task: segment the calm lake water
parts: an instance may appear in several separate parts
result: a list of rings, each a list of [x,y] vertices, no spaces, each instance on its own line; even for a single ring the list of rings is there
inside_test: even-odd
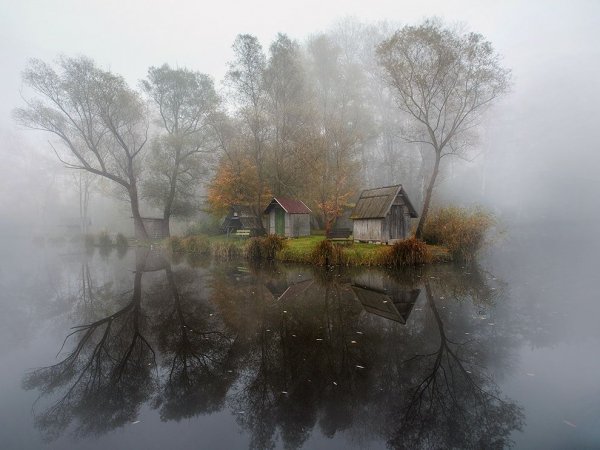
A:
[[[481,258],[477,266],[441,265],[402,273],[377,270],[325,270],[289,265],[252,266],[244,261],[220,263],[182,258],[166,259],[159,251],[138,250],[87,253],[74,245],[35,247],[27,242],[5,242],[0,269],[0,448],[14,449],[306,448],[310,449],[383,448],[600,448],[600,343],[597,247],[579,245],[576,233],[567,243],[539,233],[515,232]]]

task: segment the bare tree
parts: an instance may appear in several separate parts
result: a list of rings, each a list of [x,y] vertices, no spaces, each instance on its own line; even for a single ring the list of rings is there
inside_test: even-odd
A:
[[[14,110],[15,120],[29,128],[49,132],[61,143],[60,148],[50,145],[58,158],[67,168],[83,170],[110,180],[120,186],[127,192],[135,224],[136,236],[145,240],[147,236],[140,213],[138,187],[140,164],[148,137],[148,124],[145,106],[137,93],[129,88],[122,77],[98,68],[91,59],[84,57],[72,58],[64,57],[59,59],[54,67],[40,60],[32,59],[23,74],[24,83],[30,87],[35,95],[25,100],[28,106]]]
[[[304,65],[300,46],[286,35],[280,33],[270,47],[268,63],[265,72],[265,81],[268,98],[268,116],[270,128],[269,151],[269,175],[272,192],[276,195],[287,195],[296,196],[303,190],[306,180],[301,155],[305,146],[303,139],[306,135],[312,116],[310,91],[308,87],[306,71]]]
[[[422,214],[415,235],[421,238],[442,157],[453,155],[464,156],[464,150],[471,145],[472,130],[479,124],[483,112],[500,96],[509,90],[510,71],[501,66],[499,56],[481,34],[465,33],[447,27],[437,20],[427,20],[419,26],[405,26],[377,47],[378,62],[383,68],[385,79],[394,92],[399,109],[407,113],[415,127],[403,133],[406,140],[413,143],[423,143],[431,146],[435,155],[435,161],[425,195]]]
[[[204,74],[185,69],[173,69],[166,64],[160,67],[150,67],[147,79],[142,81],[142,88],[157,107],[164,134],[153,142],[149,177],[144,184],[144,196],[149,198],[162,205],[165,230],[169,235],[169,220],[172,215],[187,216],[196,211],[194,200],[198,184],[198,180],[208,169],[207,165],[210,156],[214,154],[217,144],[212,127],[212,118],[219,104],[219,100],[210,77]]]
[[[237,114],[244,129],[244,133],[247,137],[247,144],[255,164],[257,183],[257,197],[253,205],[257,218],[261,219],[262,208],[264,207],[263,194],[266,183],[265,155],[268,126],[266,117],[267,99],[265,87],[265,80],[266,58],[260,43],[255,36],[245,34],[237,36],[233,44],[234,60],[230,63],[226,78],[226,82],[232,87],[234,95],[233,97],[238,107]]]

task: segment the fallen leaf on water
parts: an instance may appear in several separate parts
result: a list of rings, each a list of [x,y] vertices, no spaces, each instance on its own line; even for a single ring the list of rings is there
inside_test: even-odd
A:
[[[336,387],[337,385],[337,384],[334,380],[333,383]]]
[[[319,341],[323,341],[323,339],[322,338],[318,338],[315,340]]]
[[[351,343],[352,344],[357,344],[357,341],[352,340]]]
[[[356,365],[356,368],[363,369],[364,369],[364,366],[358,365]]]
[[[132,422],[132,424],[135,424],[140,423],[140,420],[139,420]]]
[[[577,425],[569,421],[565,420],[563,420],[564,423],[571,427],[576,428],[577,426]]]

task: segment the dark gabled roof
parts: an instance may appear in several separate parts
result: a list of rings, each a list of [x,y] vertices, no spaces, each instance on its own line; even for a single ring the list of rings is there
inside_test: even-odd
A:
[[[242,229],[260,229],[262,226],[258,218],[254,217],[245,216],[239,218],[240,222],[242,226]]]
[[[292,214],[310,214],[311,211],[302,201],[294,199],[282,197],[274,197],[271,201],[263,213],[268,214],[272,208],[278,203],[287,213]]]
[[[229,215],[236,217],[256,217],[252,210],[249,206],[243,205],[232,205],[231,208]]]
[[[390,209],[395,198],[400,195],[408,209],[410,216],[414,218],[418,217],[417,213],[410,201],[401,184],[379,188],[369,189],[362,191],[360,197],[355,206],[350,217],[352,219],[373,219],[386,217]]]
[[[258,229],[263,228],[259,218],[258,219],[249,206],[241,205],[232,205],[227,216],[223,220],[220,228],[224,230],[232,226],[233,223],[239,222],[241,229]]]

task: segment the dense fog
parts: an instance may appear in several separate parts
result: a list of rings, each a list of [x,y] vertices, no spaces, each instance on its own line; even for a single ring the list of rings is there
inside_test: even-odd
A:
[[[476,130],[477,138],[464,158],[444,159],[433,200],[434,204],[485,205],[506,224],[531,223],[568,230],[575,225],[583,233],[599,217],[596,197],[600,190],[597,113],[600,94],[598,57],[600,52],[595,35],[600,20],[599,7],[595,2],[529,2],[525,5],[464,2],[461,6],[430,3],[420,6],[386,3],[379,8],[348,2],[342,11],[315,3],[283,11],[280,4],[241,5],[234,15],[225,5],[214,5],[209,9],[179,1],[176,14],[163,21],[161,7],[140,3],[123,6],[114,1],[83,5],[69,2],[49,8],[36,1],[2,6],[0,46],[4,61],[0,81],[0,151],[2,155],[0,199],[4,211],[0,220],[2,235],[45,233],[79,217],[79,172],[65,169],[52,152],[47,135],[20,127],[13,118],[13,109],[23,106],[29,92],[20,77],[31,57],[51,63],[59,56],[76,57],[83,55],[94,60],[99,67],[123,76],[131,89],[140,90],[140,80],[147,78],[148,67],[168,64],[174,68],[185,68],[211,76],[224,109],[234,117],[237,105],[226,79],[235,56],[232,46],[238,34],[247,33],[256,37],[268,62],[272,45],[282,32],[297,48],[303,74],[331,70],[314,59],[314,44],[325,38],[336,53],[337,70],[347,70],[343,87],[366,130],[355,147],[355,187],[362,188],[401,182],[421,208],[425,176],[421,170],[432,162],[422,156],[420,147],[397,138],[403,119],[391,101],[377,111],[376,93],[381,85],[373,59],[375,45],[403,25],[418,25],[425,17],[437,16],[448,25],[482,34],[502,57],[501,64],[512,72],[510,91],[491,107]],[[103,180],[92,181],[89,213],[94,229],[131,232],[131,214],[121,194]],[[219,164],[206,160],[206,169],[199,180],[198,207],[204,208],[206,189]],[[383,122],[387,119],[394,141],[387,155]],[[146,215],[160,215],[159,208],[147,201],[141,207]],[[149,134],[159,132],[153,121]]]

